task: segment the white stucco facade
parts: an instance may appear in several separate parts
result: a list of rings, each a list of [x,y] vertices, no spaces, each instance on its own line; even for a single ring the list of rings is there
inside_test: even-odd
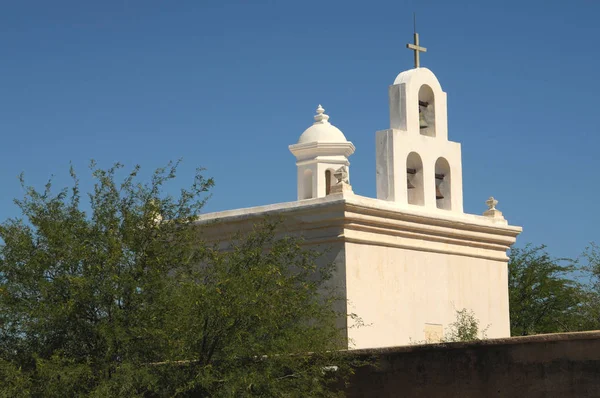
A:
[[[410,344],[443,335],[455,318],[456,311],[465,308],[474,312],[489,338],[509,337],[510,333],[508,292],[507,251],[521,231],[520,227],[510,226],[496,206],[497,202],[492,197],[487,201],[488,209],[482,216],[463,213],[461,144],[448,141],[446,95],[432,72],[422,67],[400,73],[390,88],[390,129],[376,132],[376,172],[377,198],[368,198],[354,194],[349,183],[349,157],[356,150],[340,130],[330,124],[320,105],[314,122],[289,149],[296,158],[298,185],[298,201],[202,215],[198,220],[208,240],[226,242],[235,232],[251,229],[253,224],[269,216],[281,217],[284,221],[279,234],[303,236],[307,245],[325,253],[321,262],[335,261],[337,271],[332,282],[346,298],[346,312],[358,314],[366,326],[356,327],[347,319],[340,319],[340,324],[345,327],[350,348],[369,348]]]
[[[211,240],[226,240],[238,231],[250,230],[253,224],[269,216],[280,217],[284,220],[280,234],[303,236],[307,246],[326,253],[322,262],[335,261],[337,270],[333,282],[347,299],[347,312],[359,315],[367,326],[357,328],[345,323],[351,348],[363,348],[402,345],[425,340],[427,325],[440,325],[443,332],[455,318],[455,310],[466,308],[474,311],[482,326],[488,326],[487,337],[509,337],[507,259],[506,251],[521,231],[520,227],[508,226],[505,221],[483,216],[456,214],[438,209],[428,211],[423,208],[401,206],[396,203],[363,197],[348,191],[314,199],[207,214],[201,217],[198,223],[203,224],[205,236]]]

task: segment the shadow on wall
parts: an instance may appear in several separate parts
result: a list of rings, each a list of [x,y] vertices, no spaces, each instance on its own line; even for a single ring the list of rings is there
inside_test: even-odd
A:
[[[463,398],[498,397],[600,397],[600,331],[542,335],[475,341],[477,342],[440,344],[359,350],[350,353],[361,359],[376,357],[376,365],[358,368],[346,390],[346,396],[351,398],[364,397],[450,397]]]

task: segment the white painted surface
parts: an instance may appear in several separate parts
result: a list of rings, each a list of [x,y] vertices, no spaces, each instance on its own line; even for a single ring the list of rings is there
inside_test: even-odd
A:
[[[434,253],[401,248],[352,243],[346,243],[345,252],[346,262],[345,266],[347,295],[349,302],[348,312],[358,313],[369,327],[349,328],[349,338],[354,341],[356,348],[379,347],[410,344],[426,340],[425,324],[441,324],[443,329],[447,331],[451,323],[455,321],[455,311],[465,308],[473,311],[483,329],[489,325],[487,338],[510,337],[510,331],[506,262],[451,254]]]
[[[320,260],[323,264],[334,259],[337,267],[334,283],[348,300],[348,311],[358,314],[370,326],[347,329],[348,337],[355,342],[350,348],[361,348],[404,345],[425,339],[425,324],[441,324],[444,330],[454,321],[455,309],[467,308],[475,312],[483,327],[489,324],[488,337],[509,337],[507,266],[506,250],[513,244],[521,229],[488,217],[454,212],[420,206],[403,206],[396,203],[358,196],[348,191],[319,198],[202,215],[197,223],[204,227],[204,235],[210,241],[222,240],[226,242],[237,232],[249,230],[253,224],[270,216],[284,219],[280,234],[303,236],[307,245],[327,254]]]

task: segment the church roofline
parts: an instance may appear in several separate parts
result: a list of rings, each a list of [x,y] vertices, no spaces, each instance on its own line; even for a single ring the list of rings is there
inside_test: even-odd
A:
[[[522,231],[522,227],[496,223],[484,216],[473,214],[452,212],[440,209],[431,209],[416,205],[400,205],[395,202],[387,201],[363,196],[352,193],[340,193],[312,199],[286,202],[207,213],[199,215],[196,223],[200,224],[218,219],[220,220],[230,218],[264,215],[268,213],[316,208],[330,205],[336,203],[345,203],[351,206],[363,207],[379,213],[392,213],[405,216],[414,217],[425,220],[429,218],[432,223],[458,223],[466,227],[470,225],[488,229],[492,231],[507,230],[518,234]]]
[[[228,240],[235,232],[249,228],[253,224],[265,218],[281,216],[286,233],[305,235],[308,243],[321,244],[330,241],[342,241],[394,247],[482,258],[500,261],[507,261],[506,251],[515,241],[522,228],[508,225],[483,216],[460,213],[453,213],[442,211],[426,211],[422,208],[400,207],[391,202],[359,196],[351,193],[342,193],[314,199],[212,213],[200,216],[195,224],[206,228],[207,238],[212,241]]]

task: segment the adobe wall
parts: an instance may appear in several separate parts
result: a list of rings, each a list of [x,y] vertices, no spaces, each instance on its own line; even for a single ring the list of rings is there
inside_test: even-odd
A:
[[[364,367],[357,370],[347,390],[347,397],[459,397],[463,398],[476,397],[600,397],[600,331],[589,332],[555,334],[488,340],[469,343],[454,343],[442,345],[427,345],[361,350],[356,350],[355,354],[362,357],[375,356],[379,367]]]

